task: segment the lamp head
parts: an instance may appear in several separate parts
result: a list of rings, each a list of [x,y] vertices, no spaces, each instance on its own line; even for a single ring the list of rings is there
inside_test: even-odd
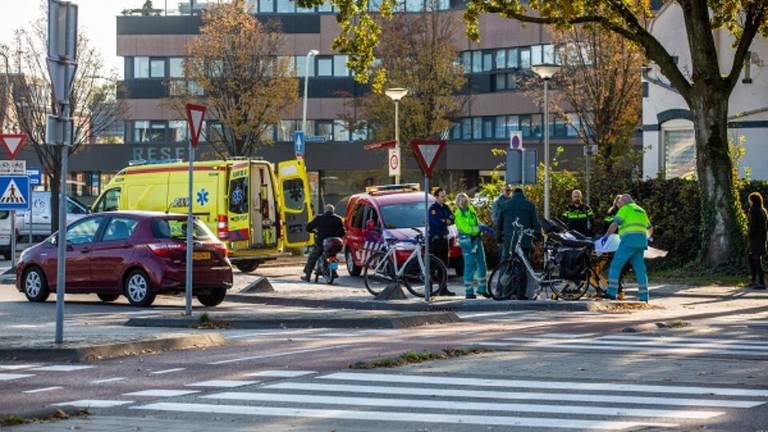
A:
[[[319,51],[314,49],[312,50],[310,50],[307,55],[310,56],[315,56],[319,54]]]
[[[561,67],[560,65],[548,63],[543,64],[535,65],[531,68],[533,72],[537,74],[541,79],[547,80],[551,79],[556,73],[560,71]]]
[[[394,101],[398,101],[400,100],[408,94],[408,89],[404,88],[389,88],[385,90],[385,94],[391,99]]]

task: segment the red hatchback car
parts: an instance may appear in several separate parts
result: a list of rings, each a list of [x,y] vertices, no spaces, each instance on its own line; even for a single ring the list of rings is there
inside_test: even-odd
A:
[[[344,218],[345,232],[345,258],[348,272],[353,276],[359,276],[368,257],[385,246],[383,238],[388,237],[403,240],[414,239],[417,233],[413,228],[423,231],[425,217],[424,192],[419,192],[419,186],[415,184],[403,184],[368,187],[366,193],[352,195],[348,201]],[[457,231],[454,224],[449,229],[449,263],[446,263],[448,268],[454,268],[460,276],[463,272],[463,261],[461,251],[456,241]],[[397,253],[398,262],[404,262],[410,254],[410,250],[402,250]],[[435,200],[430,194],[429,199],[430,205]]]
[[[150,306],[158,294],[176,294],[184,291],[186,238],[186,215],[131,211],[127,212],[107,212],[90,215],[71,224],[67,229],[66,293],[75,294],[95,293],[103,301],[113,301],[123,294],[133,306]],[[194,226],[193,277],[194,282],[193,293],[204,306],[215,306],[223,301],[227,290],[233,285],[233,276],[225,245],[212,234],[205,224],[196,221]],[[24,251],[16,268],[16,286],[31,302],[44,302],[56,288],[56,268],[57,234]]]

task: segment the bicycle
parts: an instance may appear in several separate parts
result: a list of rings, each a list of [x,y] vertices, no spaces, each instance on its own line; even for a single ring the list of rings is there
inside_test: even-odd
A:
[[[385,240],[387,244],[386,249],[375,253],[368,258],[363,268],[363,278],[366,289],[373,295],[377,296],[393,283],[404,286],[413,295],[417,297],[424,297],[426,290],[424,276],[425,272],[424,251],[425,238],[421,231],[414,229],[418,233],[415,239],[401,240],[389,238]],[[430,253],[430,281],[429,292],[431,296],[447,285],[447,270],[443,262],[435,256]],[[409,254],[402,265],[398,265],[398,252],[406,252],[410,250]],[[414,281],[418,287],[412,286]]]
[[[534,281],[536,288],[531,298],[537,300],[546,290],[552,293],[551,298],[561,297],[568,299],[580,298],[584,294],[579,289],[576,293],[570,288],[574,283],[560,277],[559,263],[557,259],[558,253],[558,245],[550,240],[544,242],[544,269],[540,272],[536,272],[521,245],[524,237],[536,238],[534,229],[524,228],[516,219],[513,223],[514,232],[510,255],[494,269],[488,281],[488,291],[493,299],[498,301],[510,299],[515,290],[526,283],[526,279],[530,278]]]
[[[339,237],[332,237],[324,239],[323,243],[323,253],[317,261],[315,268],[315,282],[316,284],[321,276],[326,284],[332,285],[337,276],[338,262],[337,255],[341,250],[343,246],[343,239]]]

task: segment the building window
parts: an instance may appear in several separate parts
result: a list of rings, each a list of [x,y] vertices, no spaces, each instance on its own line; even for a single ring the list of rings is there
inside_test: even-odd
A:
[[[463,68],[465,73],[470,73],[472,70],[472,54],[470,51],[466,51],[461,54],[461,64]]]
[[[295,59],[296,69],[297,73],[297,77],[303,78],[305,76],[306,56],[297,56]],[[310,58],[309,65],[309,69],[308,76],[311,77],[315,76],[315,62]]]
[[[184,78],[184,73],[183,66],[184,58],[177,57],[173,57],[169,59],[169,78]]]
[[[507,116],[507,129],[506,136],[509,136],[511,131],[520,131],[520,121],[519,116],[515,115],[509,115],[511,116]]]
[[[519,62],[519,68],[524,69],[529,69],[531,66],[531,52],[530,48],[524,48],[519,50],[520,57]]]
[[[531,136],[536,137],[541,137],[543,133],[543,123],[541,114],[532,114],[531,117]]]
[[[531,47],[530,46],[531,60],[531,64],[533,65],[537,65],[542,64],[542,46],[540,45],[535,45]]]
[[[470,118],[466,118],[462,119],[462,139],[465,140],[471,140],[472,138],[472,119]]]
[[[557,58],[556,60],[554,45],[550,44],[543,46],[543,62],[546,63],[551,64],[556,63]]]
[[[472,139],[482,139],[483,135],[483,121],[482,117],[475,117],[473,118],[472,119]]]
[[[297,122],[296,120],[280,120],[278,131],[278,141],[289,142],[293,142],[293,132],[298,129]]]
[[[323,5],[318,6],[317,10],[322,13],[329,12],[333,12],[334,8],[332,4],[328,1],[327,1],[322,4]]]
[[[150,59],[150,74],[151,78],[165,78],[165,59]]]
[[[333,58],[333,75],[337,77],[349,77],[349,70],[347,66],[348,55],[335,55]]]
[[[506,90],[506,74],[504,73],[493,74],[494,80],[493,85],[494,83],[493,91],[497,92]]]
[[[409,12],[421,12],[424,8],[424,4],[423,0],[405,0],[406,2],[406,10]]]
[[[321,77],[326,76],[333,76],[333,61],[332,57],[318,57],[317,60],[317,76]]]
[[[475,73],[482,72],[482,52],[480,51],[473,51],[472,54],[472,72]]]
[[[516,73],[507,73],[506,75],[507,79],[506,82],[506,86],[507,90],[515,90],[519,89],[519,80],[520,82],[519,75]]]
[[[506,57],[506,67],[509,68],[517,68],[518,66],[518,50],[517,48],[513,48],[508,50]]]
[[[529,115],[522,115],[524,116],[519,116],[519,125],[520,123],[519,130],[523,132],[522,133],[524,137],[531,137],[531,116]]]
[[[568,119],[568,123],[566,127],[566,135],[569,137],[578,137],[578,130],[581,126],[580,119],[577,114],[569,113],[571,114],[567,114]]]
[[[337,142],[349,142],[349,132],[346,126],[346,123],[342,120],[335,120],[333,124],[333,129],[334,133],[333,136],[333,140]]]
[[[487,53],[483,53],[483,72],[491,71],[493,68],[493,53],[489,52],[485,52]]]
[[[492,118],[487,118],[483,119],[483,138],[486,139],[493,139],[494,135],[494,119]]]
[[[495,68],[498,69],[504,69],[507,67],[506,60],[506,56],[507,50],[505,49],[498,49],[500,50],[496,50],[495,57]]]
[[[262,13],[273,13],[275,9],[274,4],[274,0],[259,0],[259,12]]]
[[[149,57],[134,57],[133,61],[134,63],[134,78],[149,78]]]
[[[456,140],[460,140],[462,139],[461,130],[461,123],[457,122],[452,125],[451,132],[451,139]]]
[[[495,138],[500,139],[504,139],[508,136],[506,128],[506,116],[496,116],[495,119]]]
[[[295,12],[295,5],[293,1],[289,0],[276,0],[277,2],[277,12],[280,13],[291,13]]]
[[[692,129],[673,129],[663,131],[664,161],[665,178],[688,177],[693,175],[695,171],[695,148],[694,133]]]
[[[187,142],[187,122],[184,120],[172,120],[168,122],[168,131],[169,137],[172,142]]]
[[[320,136],[325,137],[326,140],[330,141],[334,139],[333,130],[333,121],[323,121],[317,120],[316,125],[317,135]]]
[[[161,121],[134,121],[134,143],[160,143],[164,142],[165,122]]]

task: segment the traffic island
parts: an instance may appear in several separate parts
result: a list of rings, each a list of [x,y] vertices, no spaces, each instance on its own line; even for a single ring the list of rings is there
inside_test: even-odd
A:
[[[350,310],[321,311],[303,310],[292,311],[236,314],[224,312],[213,312],[191,317],[174,315],[131,318],[124,325],[132,327],[151,327],[213,329],[264,329],[287,328],[345,328],[390,329],[406,328],[436,324],[460,322],[460,318],[452,311],[435,312],[360,311]]]
[[[125,338],[117,341],[108,341],[98,338],[65,338],[65,343],[59,346],[55,345],[50,339],[22,338],[7,337],[0,338],[0,359],[18,361],[39,361],[43,358],[47,361],[70,362],[84,362],[139,355],[146,355],[169,351],[206,348],[221,346],[227,344],[227,339],[217,333],[208,332],[203,334],[197,333],[190,333],[176,334],[172,336],[145,337],[138,339]]]

